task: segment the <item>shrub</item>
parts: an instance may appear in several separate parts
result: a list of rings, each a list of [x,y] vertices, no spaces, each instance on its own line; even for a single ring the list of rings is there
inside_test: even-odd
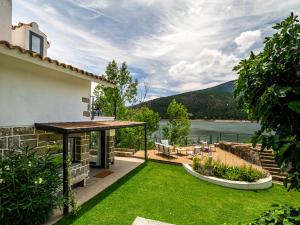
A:
[[[240,171],[238,167],[230,167],[228,166],[225,173],[223,177],[224,178],[228,180],[233,180],[240,181],[238,180],[247,181],[249,180],[243,180],[241,176]]]
[[[200,167],[200,163],[201,163],[199,158],[194,157],[193,159],[193,163],[192,167],[193,165],[193,170],[196,171],[198,171]]]
[[[239,167],[235,166],[230,166],[220,162],[221,161],[215,161],[210,157],[211,158],[206,158],[203,162],[198,158],[194,158],[193,161],[193,169],[201,174],[211,176],[213,176],[226,179],[228,180],[243,181],[253,182],[258,180],[266,176],[266,174],[260,171],[249,166],[244,165]]]
[[[298,207],[294,207],[286,205],[282,205],[284,206],[276,206],[276,208],[268,211],[264,212],[262,216],[254,221],[254,222],[247,224],[250,225],[263,225],[267,224],[278,225],[282,225],[284,224],[289,225],[296,224],[300,224],[300,208]]]
[[[27,147],[18,151],[12,151],[4,158],[0,162],[0,197],[0,220],[2,225],[11,224],[29,224],[40,224],[48,220],[54,209],[63,205],[63,198],[58,194],[62,183],[60,176],[60,168],[61,164],[56,162],[51,155],[48,153],[42,156],[38,155],[33,149]]]

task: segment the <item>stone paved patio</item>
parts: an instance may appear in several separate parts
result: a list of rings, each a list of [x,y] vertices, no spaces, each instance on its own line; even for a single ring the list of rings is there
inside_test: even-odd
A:
[[[223,150],[217,147],[216,147],[215,151],[211,153],[212,156],[214,160],[218,160],[229,165],[236,166],[249,165],[253,166],[253,167],[261,170],[263,168],[262,167],[252,164],[229,152]],[[176,156],[171,156],[169,157],[162,154],[155,150],[149,150],[147,151],[148,157],[149,159],[153,159],[157,160],[166,161],[174,163],[185,163],[192,164],[192,158],[191,156],[183,155],[185,154],[178,155],[178,159]],[[142,158],[144,157],[144,151],[139,151],[134,154],[135,157]],[[197,157],[208,157],[208,153],[204,152],[200,155]],[[191,149],[193,147],[186,147]]]
[[[132,225],[173,225],[175,224],[171,224],[158,221],[154,220],[146,219],[141,217],[137,217],[133,223]]]
[[[133,158],[115,157],[115,163],[109,170],[113,171],[113,173],[104,178],[97,178],[93,176],[98,173],[104,169],[91,168],[90,173],[90,178],[88,179],[86,187],[78,187],[74,189],[77,201],[81,205],[86,202],[99,193],[114,183],[134,169],[143,163],[144,161],[143,159]],[[60,219],[61,219],[63,215],[61,210],[55,210],[54,215],[50,219],[45,225],[50,225],[56,223]]]

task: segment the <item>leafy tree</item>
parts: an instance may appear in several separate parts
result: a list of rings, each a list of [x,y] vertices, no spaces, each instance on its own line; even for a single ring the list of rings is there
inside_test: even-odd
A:
[[[133,79],[131,75],[125,62],[122,63],[121,68],[119,68],[117,64],[114,60],[108,64],[106,68],[105,74],[104,76],[108,79],[115,82],[115,87],[106,87],[102,85],[98,85],[95,89],[94,94],[96,97],[96,107],[102,111],[104,115],[115,115],[116,118],[119,118],[126,113],[126,108],[125,104],[134,102],[137,92],[137,81]]]
[[[168,139],[169,139],[172,144],[183,144],[185,140],[189,133],[191,124],[189,118],[188,112],[185,106],[179,103],[178,104],[174,98],[169,105],[167,111],[168,121],[167,125],[163,127],[163,136]]]
[[[264,42],[264,47],[263,51],[257,54],[251,53],[250,57],[241,61],[233,70],[239,73],[239,78],[236,83],[235,92],[235,97],[238,103],[239,107],[243,108],[251,120],[255,120],[261,123],[261,129],[255,133],[252,141],[254,145],[260,141],[262,144],[262,149],[269,148],[274,148],[276,158],[280,165],[288,170],[288,176],[284,184],[290,189],[296,189],[300,191],[300,26],[299,21],[296,16],[292,14],[284,20],[273,27],[277,32],[271,37],[267,37]]]
[[[132,121],[143,122],[147,122],[147,132],[148,146],[149,148],[153,147],[153,142],[150,141],[153,133],[154,132],[159,128],[159,125],[160,117],[158,113],[146,107],[140,107],[142,108],[137,108],[128,110],[126,120]],[[136,128],[131,128],[123,129],[119,130],[118,136],[117,139],[118,146],[123,147],[128,147],[138,149],[142,149],[144,146],[144,129],[141,127],[134,127]]]

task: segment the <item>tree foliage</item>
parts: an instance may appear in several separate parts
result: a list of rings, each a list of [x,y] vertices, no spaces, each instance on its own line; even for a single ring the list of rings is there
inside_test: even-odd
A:
[[[41,224],[47,221],[55,208],[61,207],[63,204],[63,198],[59,193],[62,182],[60,176],[60,171],[61,163],[56,160],[51,154],[40,155],[33,149],[27,147],[18,151],[13,150],[4,158],[0,160],[0,220],[2,225],[17,224],[26,224],[31,225]]]
[[[163,127],[163,134],[165,138],[169,139],[172,144],[183,144],[186,137],[188,136],[190,129],[191,124],[189,118],[188,112],[185,106],[179,103],[178,104],[174,98],[169,105],[167,111],[168,121],[167,125]]]
[[[160,117],[158,113],[146,107],[140,107],[142,108],[129,109],[126,115],[127,115],[124,119],[131,121],[143,122],[147,122],[147,132],[148,146],[149,148],[153,147],[153,142],[151,141],[151,137],[154,131],[155,132],[159,127],[159,125]],[[117,142],[118,146],[123,147],[127,147],[137,149],[142,149],[144,146],[144,129],[141,127],[135,127],[137,128],[132,128],[122,129],[118,131]]]
[[[107,87],[102,85],[98,85],[95,89],[94,94],[96,97],[96,107],[100,109],[104,115],[110,116],[114,115],[118,118],[126,113],[126,109],[125,104],[134,102],[137,92],[137,81],[133,79],[131,75],[125,62],[124,61],[119,69],[117,64],[114,60],[108,64],[104,75],[106,78],[114,82],[115,82],[115,87]]]
[[[234,81],[230,81],[214,87],[206,89],[194,91],[178,94],[171,96],[163,97],[140,103],[138,106],[146,106],[153,110],[158,112],[162,118],[167,119],[167,110],[168,106],[174,98],[178,103],[183,104],[187,108],[191,119],[230,119],[243,120],[247,119],[247,114],[238,108],[233,96],[234,88]]]
[[[262,129],[258,130],[253,138],[253,143],[262,142],[262,149],[269,148],[273,148],[277,159],[281,166],[287,168],[289,174],[285,183],[290,189],[295,189],[300,190],[300,25],[296,15],[292,14],[284,20],[273,27],[277,32],[271,37],[267,37],[264,42],[264,47],[263,51],[257,54],[251,53],[250,57],[241,61],[234,69],[239,74],[239,78],[236,83],[235,92],[235,97],[239,106],[246,112],[251,120],[259,121]]]

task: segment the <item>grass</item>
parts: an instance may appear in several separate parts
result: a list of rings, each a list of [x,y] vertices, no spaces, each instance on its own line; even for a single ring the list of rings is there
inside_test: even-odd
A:
[[[78,225],[92,224],[102,225],[131,225],[136,217],[138,216],[170,223],[178,225],[221,224],[225,223],[230,224],[235,224],[238,222],[250,222],[254,219],[260,216],[262,212],[269,209],[272,204],[282,204],[287,203],[293,205],[299,205],[300,194],[296,192],[287,192],[283,186],[279,185],[275,185],[270,189],[259,191],[249,191],[237,190],[221,187],[198,179],[186,173],[181,166],[172,165],[149,161],[136,169],[100,194],[83,205],[77,217],[64,217],[57,225],[73,224]]]

